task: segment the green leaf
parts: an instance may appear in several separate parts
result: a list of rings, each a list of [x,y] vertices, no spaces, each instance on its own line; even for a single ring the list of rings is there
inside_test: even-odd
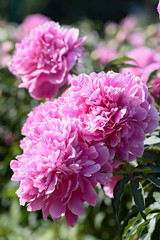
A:
[[[142,217],[140,213],[135,217],[131,218],[128,222],[128,224],[125,228],[122,234],[122,239],[128,240],[133,239],[133,238],[150,220],[148,219],[150,219],[148,214],[149,214],[154,211],[155,213],[155,211],[159,211],[160,209],[160,204],[156,202],[150,205],[145,209],[145,213],[147,216],[147,221],[144,221],[144,219],[142,219]]]
[[[158,202],[160,205],[160,192],[153,192],[153,196],[156,202]],[[160,207],[160,206],[159,205],[159,207]]]
[[[145,214],[147,215],[152,212],[153,212],[157,211],[156,212],[160,211],[160,204],[156,202],[154,202],[154,203],[148,206],[145,210]]]
[[[149,163],[145,162],[147,163],[141,164],[135,169],[145,169],[150,168],[153,172],[154,174],[154,172],[159,173],[160,173],[160,165],[158,165],[153,163]]]
[[[126,57],[128,56],[122,56],[124,57],[118,58],[109,62],[108,65],[115,64],[123,63],[123,62],[127,61],[131,61],[135,62],[137,61],[132,58]]]
[[[149,87],[148,90],[149,92],[159,86],[159,84],[155,85],[157,86]]]
[[[157,237],[158,236],[160,236],[160,219],[158,220],[153,233],[152,236],[151,240],[153,240],[157,239],[158,240]]]
[[[118,64],[110,64],[109,66],[109,64],[105,66],[104,70],[102,71],[106,71],[104,72],[111,70],[112,70],[116,71],[117,69],[117,71],[122,68],[141,68],[135,65],[124,63],[120,63]]]
[[[160,218],[160,213],[156,214],[158,213],[154,213],[150,215],[151,220],[150,221],[143,229],[140,233],[139,238],[137,239],[142,240],[151,240],[151,238],[156,226],[156,224]]]
[[[125,229],[122,235],[122,238],[120,239],[125,240],[131,240],[133,239],[135,235],[137,235],[142,228],[150,221],[148,220],[149,221],[144,221],[144,218],[143,220],[140,214],[138,214],[137,217],[133,217],[133,218],[129,220],[128,224]]]
[[[131,61],[136,62],[135,60],[126,56],[119,58],[111,61],[105,66],[103,71],[106,71],[104,72],[111,70],[115,70],[115,71],[120,69],[121,68],[139,68],[141,67],[128,63],[123,63],[126,61]]]
[[[142,186],[138,181],[134,180],[131,180],[130,185],[131,192],[134,199],[135,205],[136,205],[144,220],[146,220],[146,216],[144,212],[145,208],[144,198],[142,194],[143,190],[142,192],[143,188]]]
[[[154,211],[158,210],[160,205],[156,203],[155,203],[151,205],[146,209],[145,210],[146,216],[147,214],[146,220],[145,222],[143,218],[142,220],[142,217],[140,213],[135,217],[131,218],[128,222],[128,224],[125,228],[121,236],[121,239],[124,240],[130,240],[134,239],[135,236],[138,236],[141,231],[149,224],[153,217],[157,217],[158,215],[158,219],[156,219],[156,223],[158,221],[160,212],[156,213],[152,213],[152,211]],[[150,226],[151,227],[153,223],[153,221]],[[143,234],[145,233],[144,231]]]
[[[124,178],[117,182],[117,183],[114,188],[114,198],[112,202],[113,206],[114,213],[116,217],[117,221],[118,221],[118,216],[119,212],[120,202],[122,195],[123,194],[125,185],[129,182],[130,178],[128,177],[124,177]]]
[[[145,139],[144,144],[145,145],[151,145],[155,144],[160,143],[160,137],[159,136],[151,135],[151,136]]]
[[[145,173],[140,173],[140,174],[144,179],[148,179],[150,181],[158,187],[160,187],[160,181],[157,177],[150,175],[149,175]]]
[[[148,159],[152,162],[157,163],[155,164],[160,165],[160,156],[157,155],[160,155],[160,154],[159,154],[156,152],[152,150],[155,149],[156,149],[156,146],[158,147],[159,146],[157,145],[154,145],[153,144],[152,149],[145,149],[144,154],[143,152],[143,157],[144,159]],[[158,148],[157,148],[157,151],[159,151],[160,149]]]
[[[153,164],[151,163],[147,163],[146,166],[150,168],[157,173],[160,173],[160,165]]]
[[[160,69],[158,69],[152,72],[151,73],[149,76],[148,80],[147,81],[147,87],[151,81],[152,80],[157,77],[157,76],[160,72]]]

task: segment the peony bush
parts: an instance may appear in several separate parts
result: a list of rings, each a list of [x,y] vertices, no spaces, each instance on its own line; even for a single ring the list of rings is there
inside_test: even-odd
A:
[[[77,228],[77,222],[95,229],[109,228],[111,222],[115,227],[115,232],[110,233],[109,238],[103,234],[102,239],[113,239],[118,230],[116,220],[121,228],[120,239],[153,239],[157,234],[160,216],[159,193],[160,181],[159,177],[160,165],[159,159],[160,147],[159,107],[160,103],[159,25],[149,26],[143,32],[136,16],[129,16],[122,20],[119,25],[111,22],[106,24],[103,40],[95,31],[86,33],[87,36],[81,36],[85,31],[84,24],[78,28],[63,26],[40,14],[27,16],[22,24],[14,30],[14,34],[1,42],[1,48],[0,64],[4,73],[11,77],[9,71],[17,78],[15,86],[20,86],[16,96],[22,100],[27,94],[23,88],[27,89],[30,96],[35,99],[25,111],[25,119],[21,122],[23,139],[19,142],[21,150],[17,151],[11,161],[10,166],[13,173],[11,180],[19,183],[17,194],[21,205],[27,207],[28,212],[42,212],[43,219],[61,223],[65,217],[66,225]],[[14,148],[14,133],[5,130],[0,127],[0,137],[6,132],[5,143]],[[107,216],[111,210],[114,214],[115,220]],[[89,209],[99,209],[94,212],[89,217]],[[11,95],[15,95],[15,90],[11,90]],[[9,116],[14,116],[14,110]],[[26,112],[29,112],[27,119]],[[8,71],[6,67],[8,63]]]

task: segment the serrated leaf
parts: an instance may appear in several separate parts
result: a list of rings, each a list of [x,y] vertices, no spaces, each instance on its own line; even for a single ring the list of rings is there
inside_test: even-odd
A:
[[[146,220],[146,216],[144,212],[145,208],[144,198],[142,194],[143,190],[142,192],[142,186],[139,182],[135,180],[131,180],[130,183],[130,185],[131,193],[134,199],[135,204],[137,207],[139,211],[144,219],[145,220]]]
[[[116,218],[118,222],[118,216],[119,212],[120,202],[122,195],[123,194],[125,185],[129,182],[130,178],[128,177],[124,177],[124,178],[117,182],[114,188],[114,198],[112,202],[113,206],[114,213],[116,217]]]
[[[151,73],[149,76],[148,80],[147,81],[147,87],[151,81],[152,80],[157,77],[157,76],[160,72],[160,69],[158,69],[152,72]]]

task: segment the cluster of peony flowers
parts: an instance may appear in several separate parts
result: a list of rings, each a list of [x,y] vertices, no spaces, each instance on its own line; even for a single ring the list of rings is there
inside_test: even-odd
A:
[[[122,163],[115,158],[127,161],[131,161],[138,157],[142,156],[145,134],[154,131],[158,125],[158,114],[146,87],[139,78],[129,73],[116,73],[110,71],[107,73],[101,72],[97,74],[93,72],[89,75],[83,74],[73,77],[71,81],[71,87],[59,98],[53,101],[42,103],[30,113],[27,120],[22,129],[22,133],[25,137],[21,142],[21,147],[24,153],[11,162],[11,167],[14,173],[12,180],[21,182],[17,193],[20,199],[20,204],[23,205],[28,202],[28,211],[42,210],[44,220],[50,215],[54,221],[58,221],[61,217],[65,215],[67,224],[73,227],[79,216],[84,215],[83,201],[94,206],[98,197],[95,191],[95,187],[102,184],[106,193],[112,197],[114,196],[108,189],[112,189],[118,179],[112,179],[112,172],[118,171],[118,167]]]
[[[47,22],[32,29],[28,35],[23,39],[21,43],[16,43],[16,48],[11,61],[9,64],[9,70],[15,75],[23,81],[18,87],[28,88],[29,92],[32,97],[40,100],[44,98],[49,99],[56,96],[60,87],[64,86],[68,84],[68,79],[70,76],[70,71],[75,64],[78,59],[82,56],[83,52],[82,45],[84,38],[79,38],[79,30],[75,28],[67,29],[69,28],[61,27],[58,23],[51,21],[47,21]]]
[[[157,111],[153,105],[147,87],[143,84],[139,78],[129,73],[114,73],[112,70],[107,73],[101,72],[99,74],[93,73],[88,76],[84,74],[78,76],[72,79],[70,88],[66,92],[62,100],[61,114],[80,119],[79,126],[87,142],[98,141],[104,141],[108,148],[112,150],[116,158],[122,159],[126,161],[131,161],[137,157],[142,156],[143,150],[143,142],[145,138],[145,134],[154,131],[158,123],[158,116]]]

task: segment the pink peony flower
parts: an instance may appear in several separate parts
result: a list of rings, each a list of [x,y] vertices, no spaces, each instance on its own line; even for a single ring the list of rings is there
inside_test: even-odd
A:
[[[160,93],[160,74],[159,74],[149,83],[149,87],[154,87],[156,88],[152,89],[150,93],[151,93],[151,94],[154,98],[157,103],[158,101],[158,96]],[[159,63],[154,63],[149,65],[149,66],[145,68],[143,74],[141,76],[141,80],[146,84],[151,73],[156,70],[160,69],[160,63],[158,62]],[[155,87],[156,85],[157,87]]]
[[[18,28],[15,34],[15,40],[19,42],[22,41],[22,40],[25,36],[29,34],[30,31],[34,28],[47,22],[51,21],[52,20],[48,17],[41,14],[34,14],[26,16],[24,20],[20,26]]]
[[[110,49],[109,48],[105,46],[106,45],[102,43],[102,45],[101,43],[95,51],[99,60],[99,62],[103,65],[107,64],[110,61],[117,57],[118,54],[117,51]]]
[[[134,31],[138,24],[138,20],[136,16],[134,15],[129,15],[127,16],[123,19],[122,20],[120,23],[121,27],[129,31],[130,33],[130,31]]]
[[[144,46],[135,48],[129,52],[128,52],[127,56],[132,58],[136,60],[136,61],[140,67],[145,67],[154,62],[158,62],[159,60],[159,54],[157,54],[157,52],[150,48],[146,47],[142,47]]]
[[[54,99],[54,101],[47,101],[44,103],[40,103],[40,105],[34,108],[28,115],[28,117],[26,123],[23,125],[21,133],[23,134],[21,135],[27,136],[32,130],[35,126],[40,124],[46,121],[48,121],[54,118],[61,118],[60,114],[59,113],[59,107],[60,107],[58,103],[57,99]]]
[[[143,45],[145,42],[145,37],[143,33],[138,31],[136,32],[135,32],[129,35],[128,38],[129,43],[134,46],[137,47],[143,46]]]
[[[128,40],[129,35],[130,37],[131,32],[133,32],[134,31],[136,26],[137,26],[138,21],[136,17],[133,15],[129,15],[123,19],[120,24],[121,27],[116,37],[119,42],[122,42]]]
[[[121,30],[117,33],[116,39],[119,40],[117,41],[121,43],[125,41],[126,41],[130,33],[125,29],[121,28],[123,29],[119,29]]]
[[[153,106],[151,97],[148,93],[147,87],[143,84],[139,78],[129,73],[114,73],[113,71],[109,71],[106,75],[104,72],[97,73],[92,73],[89,75],[82,74],[72,79],[71,86],[64,95],[63,104],[60,111],[64,116],[68,115],[79,119],[79,126],[85,137],[86,141],[90,142],[97,141],[104,141],[108,148],[115,152],[115,157],[121,159],[128,161],[135,159],[135,157],[141,157],[143,153],[143,142],[145,138],[145,134],[154,131],[158,124],[158,114],[156,108]]]
[[[132,58],[137,62],[130,61],[132,62],[127,62],[133,64],[139,67],[141,68],[127,68],[128,71],[133,74],[140,77],[143,73],[144,72],[144,68],[151,64],[159,61],[159,54],[157,54],[157,52],[150,48],[141,46],[143,47],[137,47],[130,51],[126,54],[128,57]],[[126,70],[127,69],[122,69],[122,72],[125,72]]]
[[[27,37],[23,39],[21,43],[16,45],[16,49],[13,56],[12,60],[9,65],[10,71],[18,77],[21,78],[22,82],[18,87],[23,87],[28,89],[31,96],[37,99],[45,98],[50,99],[56,96],[59,88],[67,84],[69,72],[83,52],[82,49],[82,43],[84,40],[84,38],[78,38],[79,30],[74,28],[69,29],[61,27],[58,23],[54,22],[48,22],[38,27],[33,29]]]
[[[159,99],[160,91],[160,74],[159,76],[154,79],[153,79],[149,85],[149,87],[156,87],[150,91],[152,96],[153,96],[155,100],[159,105],[158,97]]]
[[[21,182],[17,194],[19,196],[21,205],[28,203],[28,211],[34,211],[42,209],[44,219],[47,219],[49,213],[56,223],[61,217],[65,215],[67,224],[70,226],[74,226],[79,215],[83,215],[84,211],[82,203],[86,201],[90,205],[94,206],[98,197],[94,189],[98,183],[101,184],[105,184],[110,180],[112,168],[110,161],[109,151],[103,142],[98,142],[91,145],[87,144],[83,139],[81,134],[78,129],[76,121],[74,122],[67,118],[66,120],[52,119],[44,121],[40,124],[37,124],[22,141],[21,146],[24,153],[16,158],[18,159],[11,162],[11,167],[14,173],[12,180]]]
[[[2,53],[8,53],[12,51],[14,47],[13,42],[9,41],[4,41],[1,45],[1,49]]]
[[[11,55],[6,53],[5,53],[1,56],[0,57],[0,66],[4,67],[8,67],[8,64],[11,60]]]

